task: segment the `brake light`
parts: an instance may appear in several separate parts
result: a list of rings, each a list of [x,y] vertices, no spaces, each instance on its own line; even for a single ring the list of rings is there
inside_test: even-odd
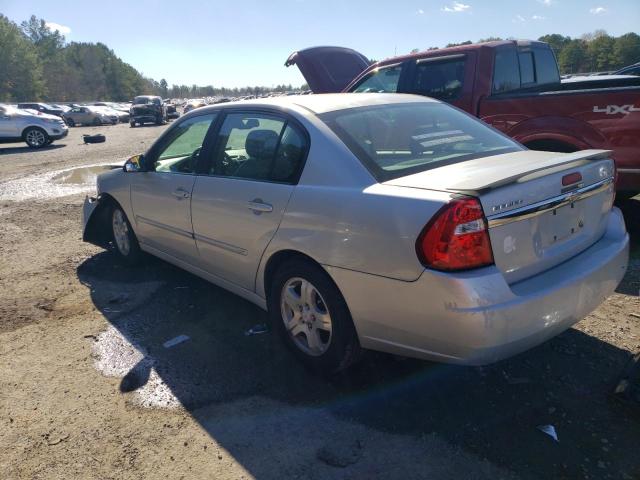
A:
[[[425,227],[417,240],[416,249],[421,262],[427,267],[439,270],[448,271],[465,270],[493,264],[494,262],[486,221],[480,202],[476,198],[468,197],[462,197],[453,200],[440,209]]]

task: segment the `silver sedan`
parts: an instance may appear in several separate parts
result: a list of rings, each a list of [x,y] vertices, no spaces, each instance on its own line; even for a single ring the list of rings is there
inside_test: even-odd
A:
[[[97,198],[87,198],[84,211],[84,240],[110,248],[125,262],[136,263],[144,251],[173,263],[268,310],[273,327],[300,360],[325,373],[349,367],[367,349],[458,364],[486,364],[524,351],[567,329],[598,306],[615,289],[625,273],[628,261],[628,238],[621,212],[613,206],[615,168],[608,151],[592,150],[573,153],[533,152],[454,107],[423,97],[393,94],[341,94],[284,97],[202,107],[177,120],[144,154],[130,158],[121,169],[99,175]]]

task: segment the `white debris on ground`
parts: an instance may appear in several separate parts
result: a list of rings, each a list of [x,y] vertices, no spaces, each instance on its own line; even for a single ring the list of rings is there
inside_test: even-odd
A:
[[[125,338],[120,331],[113,326],[109,326],[106,330],[97,336],[93,346],[94,365],[96,369],[106,376],[110,377],[123,378],[135,369],[139,371],[151,370],[147,381],[133,392],[134,403],[140,406],[148,408],[176,408],[180,407],[180,402],[167,385],[156,372],[153,359],[148,357],[143,348],[135,345]]]
[[[109,163],[102,163],[85,166],[44,172],[10,180],[0,183],[0,200],[22,201],[33,199],[47,199],[56,198],[83,193],[95,192],[97,175],[120,166]]]

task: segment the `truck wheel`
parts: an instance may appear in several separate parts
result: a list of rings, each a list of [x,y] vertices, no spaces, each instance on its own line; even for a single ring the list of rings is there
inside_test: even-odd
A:
[[[141,259],[142,252],[135,234],[124,212],[119,206],[115,205],[111,210],[111,228],[113,243],[115,247],[115,251],[120,259],[130,265],[138,264]]]
[[[352,320],[346,303],[340,292],[326,272],[322,268],[307,261],[295,259],[282,265],[276,272],[270,286],[268,302],[269,317],[272,325],[295,356],[318,373],[329,375],[345,369],[358,360],[362,352]]]
[[[25,141],[30,148],[40,148],[47,145],[49,138],[48,134],[42,129],[38,127],[28,127],[23,134],[23,137]]]

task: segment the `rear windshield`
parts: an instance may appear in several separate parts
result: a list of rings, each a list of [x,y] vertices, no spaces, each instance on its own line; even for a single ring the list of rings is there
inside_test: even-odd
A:
[[[323,114],[319,116],[362,162],[379,182],[447,165],[481,157],[523,150],[522,146],[476,119],[449,105],[432,102],[377,105],[336,111]]]
[[[138,97],[134,99],[133,104],[138,104],[136,105],[145,104],[156,104],[156,105],[160,104],[160,100],[158,98]]]

